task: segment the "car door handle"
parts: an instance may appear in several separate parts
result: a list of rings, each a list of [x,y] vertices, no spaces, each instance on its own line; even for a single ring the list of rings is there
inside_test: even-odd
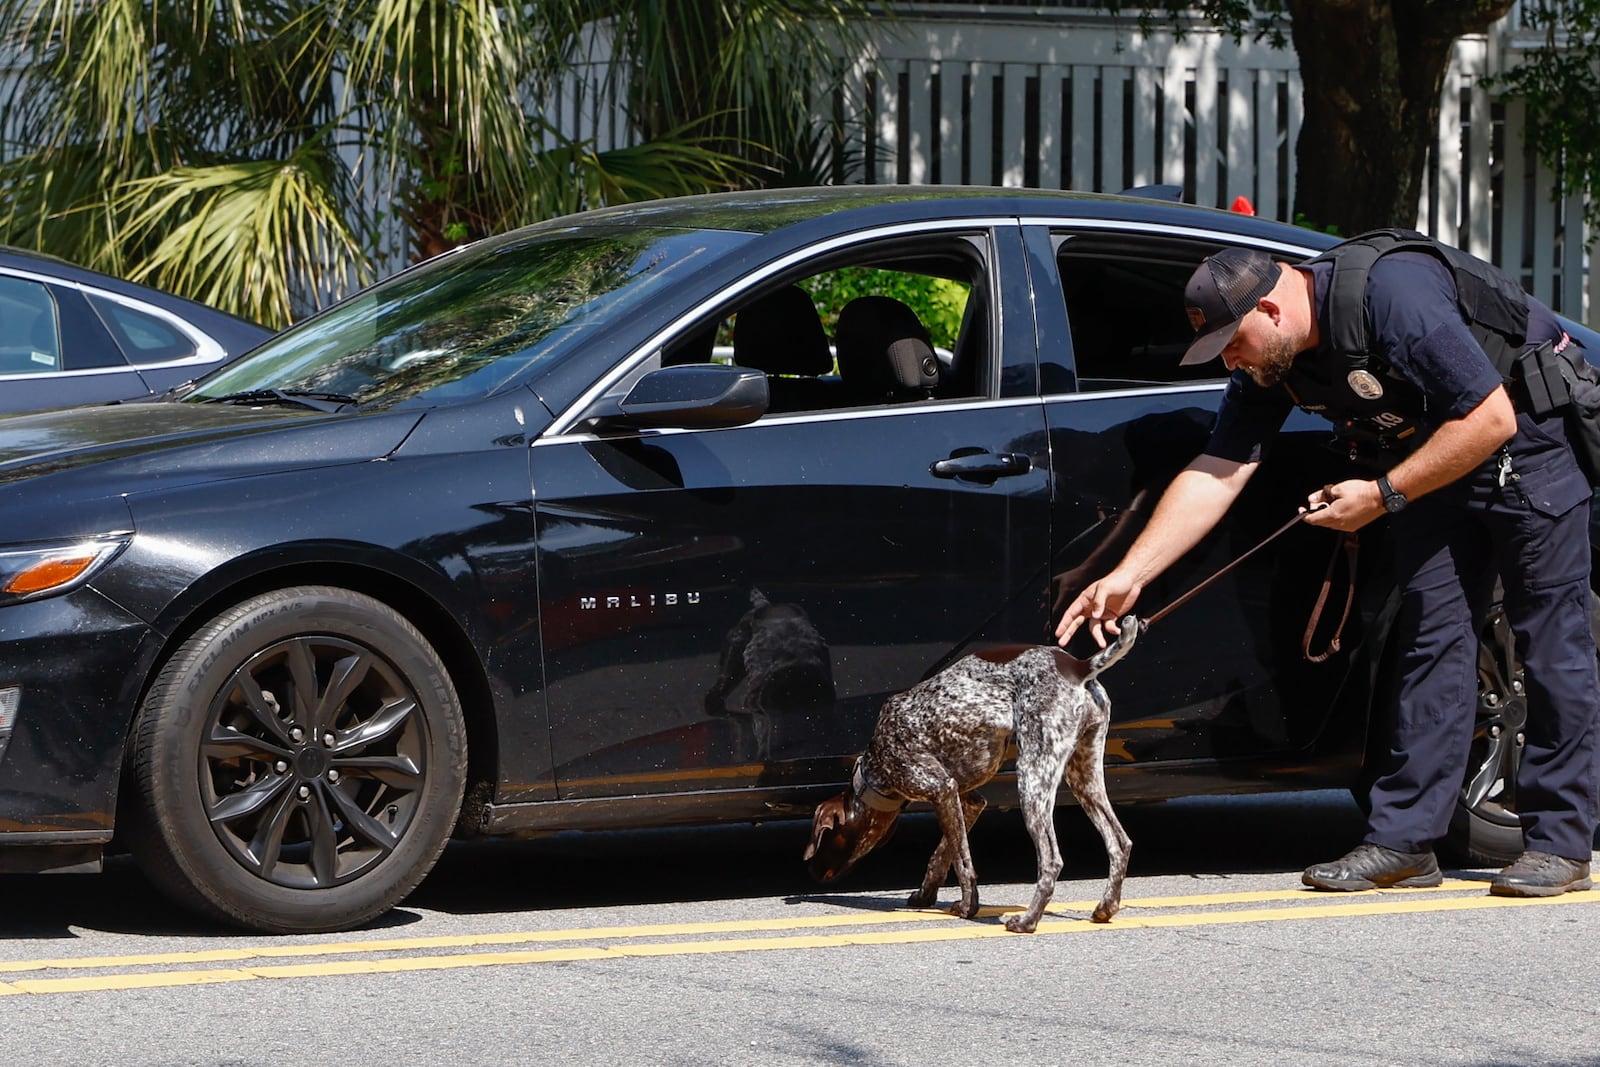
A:
[[[998,478],[1025,474],[1032,470],[1031,461],[1027,455],[1012,453],[993,453],[979,449],[967,450],[959,450],[948,458],[934,462],[930,467],[930,471],[934,476],[942,478],[958,478],[991,482]]]

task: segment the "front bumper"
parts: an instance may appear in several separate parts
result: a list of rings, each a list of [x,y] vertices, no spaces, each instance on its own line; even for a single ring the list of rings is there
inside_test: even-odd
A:
[[[11,725],[0,760],[0,846],[88,845],[109,840],[113,829],[116,794],[128,734],[155,642],[149,626],[87,587],[59,597],[0,607],[0,690],[13,690]]]

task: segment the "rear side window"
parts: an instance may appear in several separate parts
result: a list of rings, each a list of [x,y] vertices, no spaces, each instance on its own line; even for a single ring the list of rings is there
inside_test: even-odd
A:
[[[1057,256],[1080,387],[1091,390],[1148,386],[1228,377],[1220,359],[1202,366],[1182,367],[1180,361],[1194,335],[1184,310],[1184,287],[1195,268],[1216,246],[1176,240],[1120,235],[1116,237],[1080,236],[1060,241]]]
[[[38,282],[0,275],[0,374],[44,374],[61,370],[59,323],[55,301],[46,287]]]
[[[194,341],[170,322],[152,314],[95,294],[89,294],[89,299],[130,361],[138,366],[177,361],[193,357],[198,353]]]

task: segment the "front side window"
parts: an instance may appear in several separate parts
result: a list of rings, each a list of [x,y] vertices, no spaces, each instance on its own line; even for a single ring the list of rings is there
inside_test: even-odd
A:
[[[663,365],[715,361],[758,370],[768,376],[769,412],[775,414],[982,396],[991,364],[984,263],[978,238],[952,238],[864,245],[818,269],[737,296],[715,318],[668,345],[662,356]]]

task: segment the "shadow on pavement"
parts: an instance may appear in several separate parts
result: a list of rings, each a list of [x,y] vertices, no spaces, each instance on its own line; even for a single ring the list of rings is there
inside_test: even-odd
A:
[[[897,833],[836,885],[823,887],[808,880],[800,860],[810,828],[803,819],[699,828],[559,834],[532,840],[481,840],[452,842],[428,880],[400,907],[367,928],[401,928],[420,920],[413,908],[463,915],[768,896],[797,900],[849,899],[852,906],[896,907],[919,881],[939,834],[931,813],[904,815]],[[1355,804],[1340,792],[1195,799],[1117,807],[1134,844],[1130,876],[1191,875],[1200,878],[1237,873],[1283,871],[1297,884],[1300,868],[1340,854],[1359,840],[1363,823]],[[111,857],[101,875],[0,875],[0,939],[74,937],[73,928],[182,937],[213,937],[229,931],[173,905],[146,881],[128,856]],[[1033,846],[1016,812],[986,813],[971,835],[975,864],[983,884],[1026,883],[1036,877]],[[1063,805],[1056,816],[1065,860],[1062,880],[1103,878],[1106,870],[1103,846],[1081,810]]]

